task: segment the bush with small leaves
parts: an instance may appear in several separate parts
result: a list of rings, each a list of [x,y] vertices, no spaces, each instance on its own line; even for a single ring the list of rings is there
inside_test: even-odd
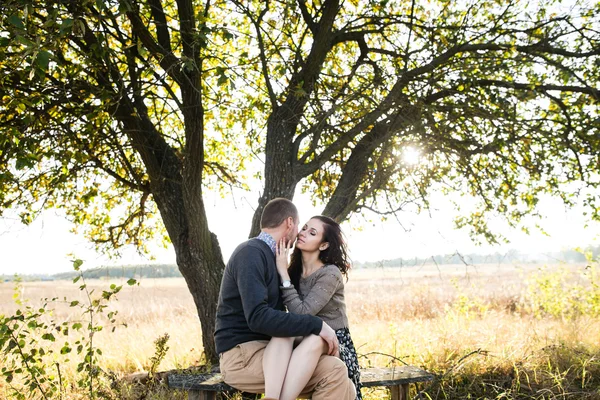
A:
[[[98,358],[103,352],[94,344],[94,335],[103,329],[99,318],[106,314],[113,330],[117,327],[116,311],[108,311],[109,303],[123,287],[113,284],[99,296],[94,296],[94,290],[89,290],[81,270],[82,260],[74,260],[73,267],[79,274],[72,283],[80,283],[79,289],[85,294],[86,301],[69,301],[65,298],[60,301],[58,297],[44,299],[41,307],[33,308],[26,299],[21,298],[22,287],[20,279],[15,279],[14,297],[16,304],[20,306],[12,315],[0,315],[0,353],[3,357],[1,374],[10,389],[11,396],[19,400],[39,396],[44,399],[63,398],[66,384],[60,366],[69,362],[71,357],[75,357],[78,362],[76,370],[76,385],[92,399],[106,396],[106,376],[99,366]],[[78,321],[58,321],[54,319],[52,305],[64,300],[71,308],[80,308],[82,319]],[[64,345],[58,350],[54,343],[64,339]],[[78,332],[76,341],[72,342],[70,332]],[[137,282],[131,278],[127,283],[132,286]]]

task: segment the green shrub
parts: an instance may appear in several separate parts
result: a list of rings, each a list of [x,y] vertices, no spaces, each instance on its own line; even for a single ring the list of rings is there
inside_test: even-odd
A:
[[[550,271],[546,268],[542,268],[536,273],[532,275],[528,283],[525,308],[540,318],[546,316],[568,319],[583,315],[593,317],[600,317],[600,300],[599,273],[597,262],[592,258],[591,253],[585,253],[588,263],[579,281],[576,273],[565,268],[561,268],[556,271]]]
[[[452,279],[451,281],[458,294],[456,300],[446,307],[446,317],[451,320],[463,317],[470,319],[484,315],[489,309],[489,305],[483,299],[469,295],[460,288],[456,279]]]
[[[16,279],[14,299],[19,308],[11,316],[0,315],[0,352],[3,358],[1,373],[7,383],[13,398],[21,400],[39,395],[42,399],[63,398],[66,384],[61,373],[61,366],[72,358],[78,362],[76,370],[76,380],[73,384],[86,393],[88,398],[107,397],[105,377],[98,364],[98,358],[103,352],[94,344],[94,335],[104,328],[98,322],[104,314],[113,326],[113,331],[116,326],[116,311],[107,311],[108,304],[123,287],[112,284],[98,296],[88,289],[80,268],[82,264],[82,260],[74,260],[73,267],[80,274],[73,279],[73,283],[81,282],[79,288],[85,295],[86,301],[82,302],[56,298],[44,299],[41,307],[35,308],[27,304],[27,300],[21,298],[21,281]],[[60,301],[66,302],[69,306],[80,310],[82,319],[78,321],[58,321],[54,318],[52,305]],[[70,332],[77,332],[75,341],[71,338]],[[61,347],[54,343],[65,340]],[[134,285],[136,280],[128,280],[128,284]]]

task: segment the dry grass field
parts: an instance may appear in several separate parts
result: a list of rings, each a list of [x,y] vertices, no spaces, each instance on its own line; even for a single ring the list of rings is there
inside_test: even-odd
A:
[[[551,291],[570,290],[567,284],[594,289],[595,283],[586,278],[585,265],[552,267],[542,274],[550,278],[540,281],[539,266],[504,265],[489,266],[428,266],[405,268],[358,269],[351,271],[346,287],[346,298],[353,339],[364,366],[384,366],[403,362],[422,367],[436,374],[438,378],[431,384],[419,386],[415,397],[425,399],[479,398],[528,399],[600,399],[600,319],[597,314],[582,312],[574,316],[567,312],[552,316],[535,312],[532,298],[554,301],[566,293],[558,294]],[[155,352],[154,340],[165,333],[169,335],[168,350],[158,369],[186,368],[202,361],[200,327],[191,297],[183,279],[144,279],[129,287],[124,281],[89,280],[88,287],[96,297],[112,283],[125,286],[105,311],[118,311],[115,325],[105,319],[99,322],[105,328],[94,335],[94,345],[102,350],[99,360],[100,367],[114,378],[149,369]],[[88,320],[78,307],[68,307],[72,300],[86,301],[85,293],[70,281],[23,283],[19,293],[34,309],[43,306],[39,299],[56,297],[68,300],[52,303],[53,313],[45,318],[72,323]],[[186,398],[155,384],[150,390],[122,385],[107,390],[106,397],[128,399],[145,398],[161,399]],[[70,364],[63,365],[64,398],[87,398],[85,392],[68,383],[76,380],[76,363],[74,355]],[[0,283],[0,314],[12,315],[19,306],[14,302],[14,283]],[[58,349],[67,341],[76,341],[81,334],[72,331],[66,338],[57,338],[55,345]],[[9,398],[10,385],[0,377],[0,399]],[[366,400],[386,398],[385,391],[364,391]],[[532,294],[532,287],[537,287],[543,294]]]

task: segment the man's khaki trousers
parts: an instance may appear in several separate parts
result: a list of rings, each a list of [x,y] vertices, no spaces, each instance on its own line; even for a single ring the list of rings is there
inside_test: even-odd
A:
[[[226,383],[242,391],[253,393],[264,393],[263,355],[269,341],[250,341],[236,346],[220,355],[220,370]],[[354,400],[356,396],[356,390],[352,382],[348,377],[347,369],[343,361],[336,357],[324,355],[320,358],[312,377],[301,394],[300,398],[311,398],[315,400]]]

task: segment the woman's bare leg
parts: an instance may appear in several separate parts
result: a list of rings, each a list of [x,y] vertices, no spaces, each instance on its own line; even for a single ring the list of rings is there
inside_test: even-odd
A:
[[[317,364],[321,355],[326,354],[328,350],[327,343],[319,336],[311,335],[304,338],[300,344],[293,350],[287,370],[287,376],[290,379],[284,379],[283,386],[279,400],[295,400],[302,391],[313,374]]]
[[[263,367],[265,382],[265,397],[270,398],[279,399],[282,388],[292,353],[294,337],[273,337],[270,341],[265,350],[263,358]]]

